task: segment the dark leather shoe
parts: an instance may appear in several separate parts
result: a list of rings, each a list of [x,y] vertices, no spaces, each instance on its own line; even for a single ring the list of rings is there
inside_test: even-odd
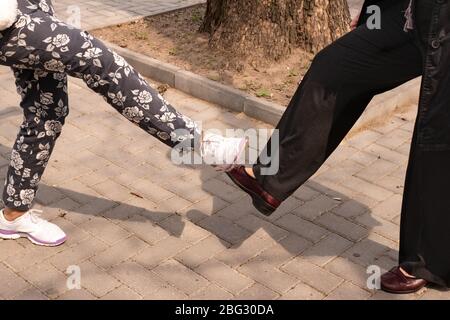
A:
[[[258,184],[257,180],[247,174],[244,166],[240,166],[226,173],[234,183],[251,196],[254,205],[256,209],[266,216],[270,216],[280,205],[282,202],[276,199],[267,192]]]
[[[418,291],[427,285],[427,281],[423,279],[413,278],[406,276],[400,269],[400,267],[395,267],[386,273],[381,276],[381,289],[387,292],[397,294],[407,294],[414,293]]]

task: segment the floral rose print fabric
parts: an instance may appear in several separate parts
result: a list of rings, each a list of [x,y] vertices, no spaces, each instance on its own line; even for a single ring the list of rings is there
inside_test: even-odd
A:
[[[18,91],[22,98],[21,106],[24,113],[24,119],[11,155],[11,161],[4,190],[3,201],[7,207],[23,210],[29,209],[35,197],[38,185],[53,150],[56,140],[61,134],[65,119],[68,114],[67,75],[83,79],[89,88],[102,95],[107,102],[131,122],[171,147],[176,147],[180,142],[193,141],[198,134],[195,124],[192,120],[176,111],[160,94],[152,88],[141,75],[120,56],[106,47],[87,32],[71,27],[54,17],[51,0],[18,0],[19,6],[18,20],[12,27],[0,33],[0,64],[10,66],[14,71]]]

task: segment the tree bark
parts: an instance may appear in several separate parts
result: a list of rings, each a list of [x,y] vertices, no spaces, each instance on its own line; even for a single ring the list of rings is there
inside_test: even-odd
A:
[[[349,30],[350,16],[347,0],[208,0],[206,13],[201,31],[210,33],[210,42],[212,46],[228,51],[236,56],[262,58],[272,60],[277,60],[289,54],[293,48],[301,48],[309,52],[314,53],[338,38]]]

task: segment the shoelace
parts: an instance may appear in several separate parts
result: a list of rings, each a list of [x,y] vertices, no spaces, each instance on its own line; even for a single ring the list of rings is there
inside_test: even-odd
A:
[[[215,151],[217,147],[214,145],[218,145],[220,142],[216,140],[214,140],[208,139],[210,140],[206,140],[202,141],[201,154],[202,157],[206,157],[204,156],[208,154],[214,153],[214,149]]]
[[[41,210],[36,209],[32,209],[28,211],[29,217],[30,215],[30,220],[35,224],[42,223],[40,222],[46,221],[40,217],[43,213],[43,211]]]
[[[222,137],[213,135],[202,141],[201,154],[202,157],[206,157],[204,156],[213,154],[217,159],[221,158],[226,159],[225,154],[217,154],[218,145],[225,143],[225,139]],[[223,164],[211,165],[215,170],[219,172],[228,172],[232,170],[237,167],[237,163],[231,164]],[[223,149],[222,152],[226,152],[228,150]]]
[[[202,141],[201,155],[203,159],[205,156],[205,155],[213,153],[216,150],[217,146],[219,143],[218,141],[210,140],[206,140]],[[211,166],[218,172],[226,172],[227,170],[228,169],[223,166],[219,166],[213,165]]]

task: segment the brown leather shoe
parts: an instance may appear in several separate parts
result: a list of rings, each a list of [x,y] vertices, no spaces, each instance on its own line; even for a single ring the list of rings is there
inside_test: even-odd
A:
[[[422,279],[414,278],[406,276],[401,270],[400,267],[393,267],[390,271],[386,273],[381,276],[381,289],[389,293],[398,294],[408,294],[417,292],[428,284],[427,280]]]
[[[281,202],[262,189],[262,187],[258,184],[257,180],[247,174],[244,166],[240,166],[226,173],[231,179],[234,183],[251,196],[255,208],[263,214],[269,216],[280,206]]]

